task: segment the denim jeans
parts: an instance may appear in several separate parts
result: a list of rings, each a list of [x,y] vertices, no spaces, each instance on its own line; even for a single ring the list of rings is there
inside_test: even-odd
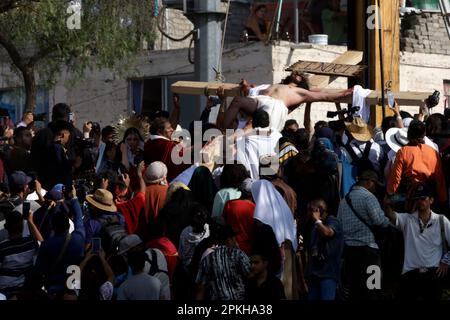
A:
[[[337,283],[336,280],[329,278],[324,278],[312,277],[307,279],[308,291],[308,300],[319,300],[326,301],[324,300],[330,301],[335,300]]]

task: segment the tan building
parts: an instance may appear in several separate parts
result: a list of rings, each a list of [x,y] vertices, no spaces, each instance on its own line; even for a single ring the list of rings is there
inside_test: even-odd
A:
[[[148,50],[137,59],[136,72],[122,78],[115,75],[108,70],[96,70],[87,73],[86,79],[74,86],[67,85],[64,72],[60,77],[55,87],[49,90],[40,90],[37,112],[48,112],[55,103],[65,102],[71,105],[76,114],[76,123],[80,128],[82,123],[88,120],[99,122],[103,126],[115,122],[119,116],[135,111],[147,114],[156,109],[171,110],[171,96],[170,85],[179,80],[194,80],[193,66],[188,59],[188,49],[189,41],[175,42],[159,37],[154,44],[154,50]],[[329,62],[347,50],[346,46],[314,45],[307,43],[296,44],[286,41],[282,41],[276,44],[267,46],[262,43],[231,43],[226,46],[223,55],[223,72],[226,82],[238,82],[242,77],[256,84],[279,82],[286,74],[284,69],[298,60],[310,60],[324,62]],[[450,50],[445,49],[449,38],[439,40],[445,43],[432,53],[429,41],[426,49],[423,40],[420,50],[417,44],[409,42],[403,36],[400,64],[400,91],[441,91],[441,104],[434,110],[442,112],[445,98],[444,83],[450,81]],[[15,88],[22,86],[20,80],[10,69],[8,63],[0,63],[0,107],[7,104],[15,105],[15,121],[19,119],[21,112],[20,107],[24,100]],[[167,10],[166,31],[177,38],[192,30],[192,24],[177,10]],[[203,106],[198,105],[198,98],[191,96],[182,96],[182,125],[187,126],[189,122],[199,117]],[[326,111],[335,109],[334,104],[315,104],[313,108],[312,117],[314,121],[326,118]],[[346,78],[338,78],[331,86],[338,88],[347,88]],[[300,109],[291,115],[301,122],[304,110]],[[407,111],[415,114],[418,109],[409,107]],[[241,27],[234,26],[234,38]],[[238,1],[241,14],[245,4]],[[409,29],[402,30],[403,34],[410,35]],[[239,21],[243,22],[242,13]]]

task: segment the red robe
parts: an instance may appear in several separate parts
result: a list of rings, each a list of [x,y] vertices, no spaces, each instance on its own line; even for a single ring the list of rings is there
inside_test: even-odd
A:
[[[190,165],[184,164],[174,164],[171,158],[172,150],[177,144],[176,142],[161,138],[159,139],[149,140],[145,143],[144,150],[144,154],[146,163],[149,164],[155,161],[160,161],[167,165],[168,171],[167,179],[169,182],[172,180],[188,167]],[[181,149],[178,156],[183,157],[183,149]]]

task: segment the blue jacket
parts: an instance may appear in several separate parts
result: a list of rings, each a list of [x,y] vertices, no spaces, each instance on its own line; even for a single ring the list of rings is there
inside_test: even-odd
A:
[[[66,286],[65,282],[68,276],[67,271],[67,267],[71,265],[79,265],[84,256],[85,230],[82,218],[82,213],[80,205],[76,198],[69,201],[69,206],[73,214],[74,230],[70,235],[70,240],[60,262],[56,265],[55,264],[58,258],[61,253],[68,234],[60,235],[54,235],[43,242],[40,248],[36,263],[36,267],[39,272],[45,276],[45,286],[50,294],[63,292]]]

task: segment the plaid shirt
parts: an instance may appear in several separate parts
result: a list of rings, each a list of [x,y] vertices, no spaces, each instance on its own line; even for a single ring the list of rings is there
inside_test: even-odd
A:
[[[341,200],[338,211],[338,218],[341,222],[343,229],[344,237],[344,241],[347,246],[369,246],[373,248],[378,249],[374,236],[368,227],[356,217],[344,198]],[[384,214],[376,197],[368,190],[360,186],[354,186],[350,193],[350,198],[354,208],[368,225],[386,226],[390,223],[388,219]]]

